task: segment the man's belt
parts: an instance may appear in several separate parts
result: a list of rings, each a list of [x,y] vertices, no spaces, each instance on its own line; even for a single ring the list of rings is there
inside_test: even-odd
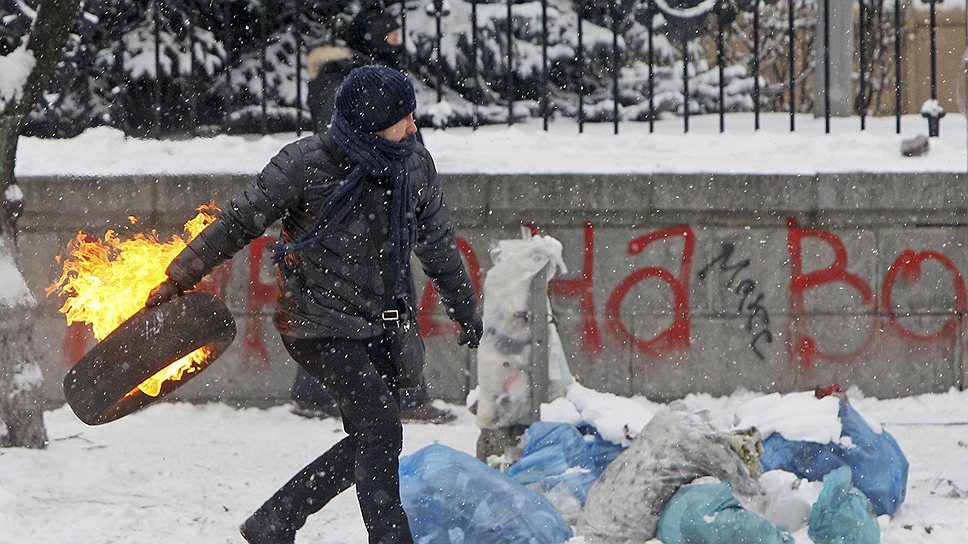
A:
[[[408,314],[397,309],[389,309],[383,311],[381,315],[381,320],[385,328],[394,327],[401,327],[405,330],[409,329],[411,325],[411,320],[408,315]]]

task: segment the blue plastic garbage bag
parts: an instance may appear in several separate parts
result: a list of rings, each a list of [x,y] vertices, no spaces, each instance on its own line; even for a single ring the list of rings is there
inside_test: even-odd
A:
[[[592,486],[610,462],[614,460],[624,448],[620,445],[605,441],[590,427],[586,436],[579,429],[568,423],[539,422],[530,425],[526,431],[527,443],[520,459],[507,470],[506,474],[523,485],[536,484],[544,491],[549,491],[557,486],[562,485],[583,505]]]
[[[808,523],[808,535],[815,544],[876,544],[880,542],[880,528],[872,510],[872,506],[868,498],[851,484],[851,471],[849,467],[842,467],[831,472],[824,477],[821,492],[811,511]]]
[[[541,496],[471,456],[439,444],[433,444],[400,459],[400,479],[401,497],[416,544],[558,544],[571,538],[573,532],[551,504]]]
[[[842,436],[850,439],[844,443],[833,443],[823,444],[812,442],[786,440],[778,433],[772,434],[763,441],[764,453],[761,457],[760,464],[763,471],[778,469],[794,473],[811,481],[821,480],[831,471],[844,466],[850,467],[853,475],[853,484],[869,498],[877,515],[887,514],[893,515],[905,500],[909,463],[894,438],[887,432],[876,433],[848,403],[841,401],[838,415],[842,425]]]
[[[667,505],[658,522],[656,536],[665,544],[787,544],[795,541],[789,534],[778,529],[767,520],[742,508],[733,495],[728,483],[688,485],[680,488]]]
[[[584,423],[577,428],[585,435],[594,464],[594,471],[600,476],[611,462],[615,460],[627,447],[604,439],[594,427]]]
[[[589,447],[581,433],[573,425],[540,421],[532,424],[525,430],[526,444],[519,460],[509,467],[506,474],[524,485],[537,482],[547,477],[561,474],[573,467],[591,469],[595,465]]]
[[[580,504],[584,504],[587,493],[600,473],[594,470],[595,463],[588,444],[577,428],[569,424],[545,422],[535,422],[525,431],[527,443],[520,459],[507,470],[506,474],[523,485],[538,484],[542,491],[546,492],[562,484]]]

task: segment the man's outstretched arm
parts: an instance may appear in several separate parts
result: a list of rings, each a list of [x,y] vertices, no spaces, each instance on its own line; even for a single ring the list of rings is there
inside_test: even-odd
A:
[[[166,271],[168,279],[153,290],[145,306],[156,306],[193,287],[216,267],[227,260],[253,240],[262,235],[269,226],[282,216],[287,208],[301,196],[302,185],[297,178],[304,170],[302,152],[297,142],[286,146],[269,162],[253,183],[232,199],[217,219],[207,227],[171,262]]]

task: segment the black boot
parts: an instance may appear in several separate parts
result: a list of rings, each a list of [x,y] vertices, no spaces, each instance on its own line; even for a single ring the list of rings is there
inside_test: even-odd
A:
[[[246,541],[250,544],[295,544],[295,531],[276,520],[275,516],[258,511],[246,519],[239,528],[241,534]]]

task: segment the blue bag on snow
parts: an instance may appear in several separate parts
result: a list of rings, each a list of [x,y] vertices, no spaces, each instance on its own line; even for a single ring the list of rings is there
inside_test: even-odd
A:
[[[893,515],[905,500],[909,463],[894,438],[887,431],[876,433],[849,403],[841,401],[838,414],[842,427],[841,436],[850,440],[837,443],[823,444],[812,442],[786,440],[778,433],[771,434],[763,442],[764,450],[760,463],[763,472],[778,469],[793,473],[811,481],[818,481],[837,468],[849,466],[853,475],[853,483],[871,502],[877,515],[886,514]]]
[[[590,470],[594,465],[590,450],[581,433],[573,425],[540,421],[532,424],[525,431],[527,442],[520,459],[507,469],[506,474],[524,485],[538,482],[547,477],[561,474],[573,467],[579,467]]]
[[[779,530],[766,519],[744,509],[733,495],[728,483],[690,485],[682,487],[677,491],[662,513],[657,526],[656,536],[665,544],[735,544],[739,543],[774,544],[789,544],[795,542],[789,534]]]
[[[603,440],[593,428],[587,428],[589,434],[585,435],[577,428],[570,424],[538,421],[529,426],[526,431],[527,443],[520,459],[507,470],[506,474],[524,485],[537,484],[546,492],[562,484],[583,506],[589,490],[608,465],[624,450],[623,446]]]
[[[400,459],[400,481],[401,497],[416,544],[558,544],[571,538],[573,532],[551,504],[541,496],[469,455],[439,444],[433,444]]]
[[[808,535],[815,544],[876,544],[880,542],[880,529],[872,510],[870,501],[857,489],[851,485],[851,470],[845,466],[831,472],[824,478],[821,492],[811,511],[808,523]]]
[[[614,461],[627,447],[604,439],[594,427],[588,424],[582,423],[578,428],[585,436],[594,464],[594,470],[597,476],[601,475],[612,461]]]

